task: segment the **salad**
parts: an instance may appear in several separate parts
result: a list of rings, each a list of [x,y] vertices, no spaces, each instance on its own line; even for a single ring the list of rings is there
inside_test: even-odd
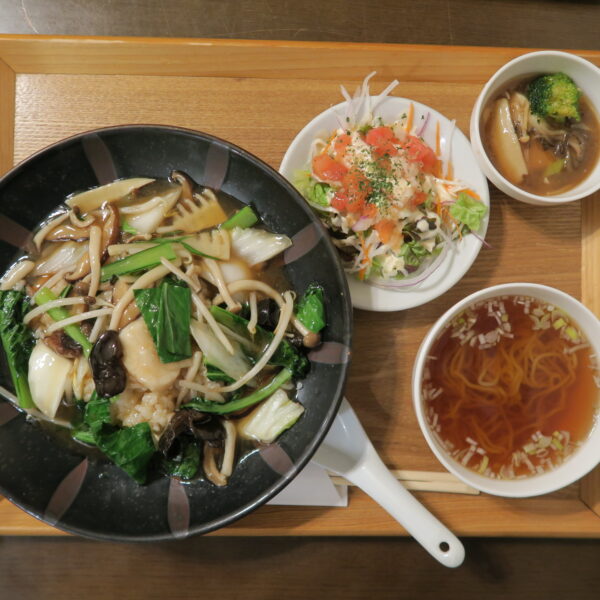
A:
[[[423,281],[437,269],[448,252],[467,235],[475,235],[487,213],[487,207],[467,183],[454,179],[450,152],[442,152],[439,123],[433,123],[428,113],[416,122],[413,104],[393,122],[386,122],[376,115],[376,108],[398,83],[394,81],[377,97],[369,94],[369,81],[374,73],[368,76],[352,99],[342,85],[342,93],[346,99],[346,115],[338,115],[339,126],[336,130],[314,140],[311,146],[309,165],[295,173],[294,183],[329,230],[347,271],[362,280],[386,287],[399,288],[412,286]],[[423,137],[428,128],[435,128],[435,147],[428,146]],[[444,148],[452,148],[452,131]]]

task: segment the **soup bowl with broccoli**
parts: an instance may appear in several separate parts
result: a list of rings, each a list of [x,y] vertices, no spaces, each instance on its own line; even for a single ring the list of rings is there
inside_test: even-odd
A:
[[[527,53],[513,60],[496,72],[484,87],[476,102],[471,115],[470,134],[473,149],[482,169],[490,181],[510,197],[535,205],[559,204],[584,198],[600,188],[600,69],[591,63],[573,54],[554,51]]]

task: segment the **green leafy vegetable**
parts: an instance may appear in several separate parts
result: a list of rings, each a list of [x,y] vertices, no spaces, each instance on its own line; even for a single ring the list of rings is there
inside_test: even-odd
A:
[[[473,198],[468,194],[464,192],[460,192],[456,201],[450,208],[450,215],[468,227],[472,231],[479,229],[482,220],[487,213],[487,208],[485,204]]]
[[[5,353],[12,380],[20,407],[25,408],[30,408],[34,406],[28,383],[28,363],[30,355],[35,343],[32,331],[23,324],[23,318],[28,310],[28,301],[25,293],[21,291],[9,290],[0,292],[0,337]]]
[[[246,206],[238,211],[222,224],[221,228],[227,230],[233,229],[235,227],[246,228],[251,226],[258,222],[258,217],[250,206]]]
[[[170,243],[162,243],[127,257],[105,265],[101,269],[101,282],[110,280],[115,275],[122,275],[139,271],[147,270],[161,264],[161,257],[170,260],[176,259],[176,254]]]
[[[242,345],[244,349],[254,360],[258,360],[273,338],[273,334],[257,325],[254,335],[247,329],[248,321],[242,317],[217,306],[212,305],[210,311],[216,320],[248,342]],[[268,364],[289,368],[295,377],[300,378],[306,374],[309,368],[309,360],[295,349],[285,338],[279,345]]]
[[[94,444],[115,464],[124,470],[137,482],[141,484],[146,483],[148,466],[155,452],[155,448],[149,424],[144,422],[131,427],[117,427],[112,424],[110,406],[113,399],[107,398],[99,398],[95,393],[92,398],[85,406],[83,424],[72,434],[75,439],[90,444]]]
[[[226,414],[245,409],[256,404],[271,395],[292,377],[292,372],[288,369],[284,368],[265,386],[244,397],[235,399],[224,403],[219,403],[207,401],[197,398],[191,400],[184,408],[191,408],[203,412],[222,414]]]
[[[300,299],[297,304],[296,316],[310,331],[317,333],[325,327],[326,323],[325,319],[324,296],[323,288],[319,285],[315,283],[311,283]]]
[[[400,250],[400,254],[404,259],[406,265],[418,267],[424,259],[426,257],[430,255],[429,251],[418,241],[410,241],[403,244]]]
[[[191,357],[192,353],[190,336],[191,304],[191,291],[184,283],[170,278],[165,278],[158,287],[150,289],[142,289],[134,290],[135,301],[142,315],[154,342],[160,360],[164,363],[174,362]]]
[[[330,202],[328,193],[331,188],[327,183],[319,182],[312,178],[309,171],[298,171],[295,174],[293,183],[300,193],[312,204],[319,206],[329,206]]]
[[[196,441],[190,440],[184,445],[183,449],[178,456],[172,459],[163,459],[162,464],[162,468],[166,475],[178,478],[184,480],[191,480],[196,474],[200,468],[201,456],[201,452]]]
[[[65,326],[63,331],[82,347],[83,352],[86,357],[89,357],[93,346],[77,324],[73,324]],[[34,297],[35,302],[40,306],[49,302],[57,299],[57,297],[52,291],[44,287],[38,291]],[[70,311],[64,307],[57,307],[47,311],[51,318],[56,321],[60,321],[70,317]]]
[[[141,484],[146,483],[148,466],[155,452],[155,448],[149,424],[144,422],[131,427],[117,428],[110,432],[104,426],[100,433],[96,435],[97,445],[101,451],[105,453],[107,457],[131,476],[137,482]]]
[[[227,384],[233,383],[235,380],[229,376],[217,367],[205,361],[206,369],[206,375],[209,380],[214,381],[218,381]]]

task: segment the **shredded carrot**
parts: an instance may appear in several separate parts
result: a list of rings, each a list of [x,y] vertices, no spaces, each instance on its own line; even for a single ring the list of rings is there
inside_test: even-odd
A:
[[[407,120],[406,123],[406,131],[409,132],[411,131],[413,125],[414,113],[414,107],[413,103],[410,103],[409,107]]]
[[[480,201],[481,199],[479,195],[474,191],[470,189],[464,189],[463,192],[470,196],[474,199]]]
[[[440,157],[441,153],[441,149],[440,130],[440,125],[439,120],[436,125],[436,148],[435,153],[436,151],[436,156]]]

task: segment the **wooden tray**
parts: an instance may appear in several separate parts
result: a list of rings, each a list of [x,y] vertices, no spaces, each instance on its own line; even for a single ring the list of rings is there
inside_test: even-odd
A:
[[[467,132],[470,110],[483,84],[498,67],[527,50],[513,49],[359,44],[127,38],[58,38],[38,36],[0,36],[0,171],[4,171],[33,152],[61,138],[97,127],[128,123],[162,123],[205,131],[239,144],[277,168],[289,143],[305,123],[325,108],[340,101],[339,83],[353,86],[373,69],[378,72],[373,88],[376,92],[395,77],[402,81],[395,93],[424,103],[455,119],[463,132]],[[599,197],[554,208],[531,207],[511,200],[492,188],[492,211],[488,239],[492,248],[483,251],[465,278],[447,294],[425,306],[394,314],[355,312],[354,356],[346,393],[385,462],[392,468],[442,471],[421,435],[411,406],[410,377],[412,362],[421,339],[437,317],[459,299],[480,288],[494,284],[524,280],[557,287],[579,298],[600,315],[600,270]],[[521,500],[439,493],[417,493],[426,506],[459,535],[600,537],[600,500],[600,470],[581,482],[550,496]],[[349,508],[265,507],[217,534],[224,535],[405,535],[404,530],[363,493],[352,488]],[[0,502],[0,535],[48,535],[61,533],[35,520],[5,500]],[[577,52],[600,66],[600,52]]]

